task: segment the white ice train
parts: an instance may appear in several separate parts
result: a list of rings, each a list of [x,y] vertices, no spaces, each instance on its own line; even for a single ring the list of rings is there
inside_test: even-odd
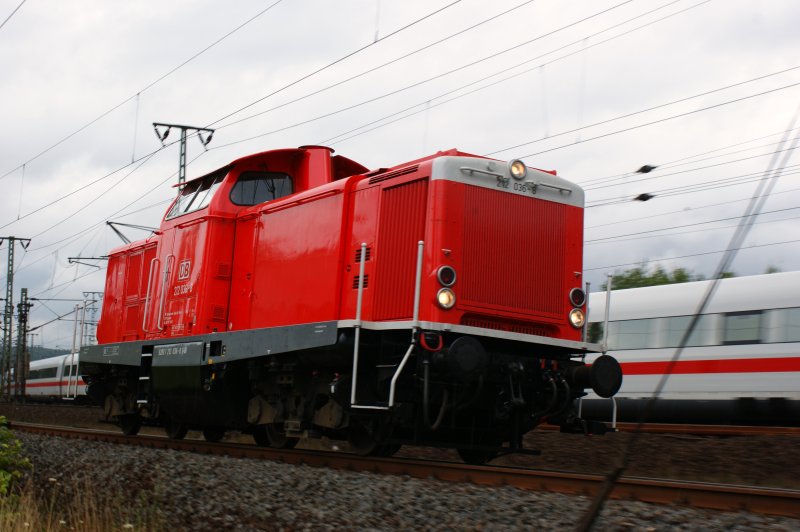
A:
[[[651,421],[693,423],[732,423],[800,425],[800,271],[723,279],[672,370],[650,416]],[[621,421],[636,421],[641,410],[662,377],[711,281],[700,281],[687,283],[612,291],[608,327],[609,353],[620,362],[624,374],[622,387],[616,395],[617,419]],[[590,340],[602,342],[606,302],[606,293],[591,293],[589,304]],[[581,402],[582,414],[597,419],[611,419],[614,402],[591,394]]]
[[[28,399],[43,401],[66,400],[87,400],[86,393],[86,384],[79,374],[79,355],[77,353],[61,355],[29,362],[30,366],[25,386],[25,394]]]

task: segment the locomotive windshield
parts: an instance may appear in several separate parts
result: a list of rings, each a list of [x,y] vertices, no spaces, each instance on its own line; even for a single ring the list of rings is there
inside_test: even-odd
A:
[[[255,205],[293,194],[293,183],[291,177],[285,173],[271,172],[252,172],[242,172],[231,191],[230,198],[233,203],[237,205],[248,206]]]
[[[201,178],[188,182],[181,190],[178,198],[168,213],[166,218],[168,219],[201,209],[208,206],[215,192],[227,174],[229,168],[226,167]]]

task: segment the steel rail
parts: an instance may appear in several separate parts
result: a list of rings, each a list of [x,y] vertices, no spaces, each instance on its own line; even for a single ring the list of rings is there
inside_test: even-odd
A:
[[[709,425],[688,424],[647,423],[643,425],[640,432],[651,434],[674,434],[704,436],[758,436],[777,435],[800,436],[800,427],[770,426]],[[633,432],[638,424],[629,422],[617,422],[616,429],[621,432]],[[559,430],[559,426],[541,425],[536,430]]]
[[[126,436],[116,432],[14,422],[9,422],[10,429],[55,436],[164,449],[174,449],[205,454],[223,455],[236,458],[253,458],[341,470],[403,475],[424,479],[433,478],[441,481],[493,486],[510,486],[522,489],[575,495],[592,496],[602,487],[605,477],[597,475],[491,466],[471,466],[458,463],[420,460],[364,457],[334,452],[272,449],[243,444],[211,443],[200,440],[173,440],[157,436]],[[631,500],[660,504],[674,503],[696,507],[727,511],[745,510],[756,513],[800,518],[800,490],[783,489],[633,477],[622,477],[611,494],[611,498]]]

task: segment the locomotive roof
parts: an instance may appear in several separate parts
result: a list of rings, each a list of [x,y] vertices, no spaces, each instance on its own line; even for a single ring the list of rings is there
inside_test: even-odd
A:
[[[800,271],[778,273],[728,278],[720,281],[718,287],[704,313],[716,313],[783,308],[800,307]],[[610,321],[640,319],[667,316],[681,316],[690,315],[695,312],[712,281],[691,282],[612,291],[610,301]],[[606,292],[592,292],[589,299],[590,307],[589,321],[604,321]]]

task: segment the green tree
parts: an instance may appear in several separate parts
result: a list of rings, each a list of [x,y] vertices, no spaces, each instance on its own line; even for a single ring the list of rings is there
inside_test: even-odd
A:
[[[616,290],[680,283],[703,280],[703,276],[694,274],[689,270],[679,267],[675,268],[671,271],[667,271],[660,265],[656,265],[652,272],[647,264],[643,262],[641,265],[621,272],[615,272],[612,281],[612,290]],[[723,278],[736,276],[733,272],[724,272]],[[608,284],[604,282],[601,286],[602,290],[606,290]]]

